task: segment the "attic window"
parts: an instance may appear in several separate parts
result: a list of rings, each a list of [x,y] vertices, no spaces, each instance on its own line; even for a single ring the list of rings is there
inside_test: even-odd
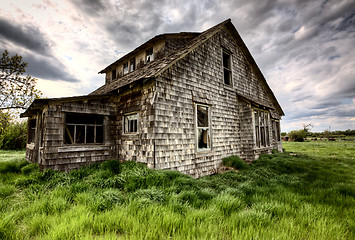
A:
[[[197,130],[196,128],[197,136],[197,147],[198,151],[210,150],[211,148],[210,126],[210,109],[208,106],[196,104],[196,120]]]
[[[123,75],[127,74],[129,72],[128,63],[129,62],[127,62],[123,64]]]
[[[130,72],[134,71],[136,67],[135,58],[132,58],[130,61],[130,66],[129,70]]]
[[[146,63],[148,63],[154,60],[153,49],[152,47],[146,50]]]
[[[224,83],[228,85],[232,85],[232,77],[231,56],[230,52],[224,49],[223,50],[222,56],[223,60],[223,69]]]
[[[114,69],[113,71],[112,69],[111,76],[111,80],[115,80],[117,76],[116,73],[116,69]]]
[[[92,144],[103,143],[103,116],[99,115],[69,113],[68,113],[66,115],[64,130],[64,144]]]

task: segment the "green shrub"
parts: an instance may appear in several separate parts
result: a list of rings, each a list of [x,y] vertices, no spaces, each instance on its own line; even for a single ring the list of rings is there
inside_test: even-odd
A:
[[[303,142],[304,140],[307,136],[307,132],[303,129],[301,130],[294,130],[292,131],[288,134],[290,139],[296,142]]]
[[[27,130],[27,122],[22,122],[24,123],[11,123],[5,128],[0,136],[0,149],[7,150],[17,150],[24,149],[26,146]]]
[[[223,158],[222,161],[223,165],[227,167],[232,167],[232,168],[241,170],[242,169],[246,169],[250,166],[248,164],[239,157],[237,156],[229,156],[231,157]]]

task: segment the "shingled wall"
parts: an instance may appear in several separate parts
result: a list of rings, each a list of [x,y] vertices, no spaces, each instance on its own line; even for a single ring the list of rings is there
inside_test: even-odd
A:
[[[40,111],[37,115],[36,139],[35,143],[29,144],[26,149],[26,156],[27,160],[37,162],[41,168],[51,168],[57,170],[65,170],[76,169],[83,165],[86,165],[94,162],[98,162],[114,158],[116,151],[112,134],[116,128],[114,118],[116,108],[106,99],[96,99],[94,100],[56,101],[51,102]],[[95,114],[104,115],[105,140],[103,144],[81,145],[65,145],[63,141],[65,114],[68,113]]]
[[[155,156],[156,168],[161,169],[175,169],[181,172],[197,177],[214,173],[219,166],[223,157],[237,154],[247,160],[255,159],[253,131],[253,123],[251,107],[237,98],[238,93],[264,103],[269,106],[273,105],[257,77],[252,67],[247,61],[240,49],[236,46],[235,42],[227,29],[223,29],[193,50],[172,66],[156,79],[157,99],[155,105]],[[198,152],[196,148],[195,131],[195,105],[202,102],[211,106],[211,127],[212,147],[211,151]],[[232,52],[233,67],[232,72],[232,87],[223,83],[222,47]]]

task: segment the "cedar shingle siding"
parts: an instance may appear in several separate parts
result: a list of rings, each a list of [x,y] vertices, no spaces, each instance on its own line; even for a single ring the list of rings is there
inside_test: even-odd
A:
[[[87,96],[67,98],[35,100],[22,116],[36,121],[36,129],[29,129],[29,134],[36,134],[28,139],[34,139],[27,146],[26,157],[29,161],[36,162],[43,168],[66,170],[77,168],[85,164],[116,158],[124,161],[131,160],[147,164],[151,168],[176,170],[197,177],[215,173],[220,166],[222,158],[232,155],[237,155],[247,161],[252,161],[262,153],[275,149],[282,150],[279,134],[279,121],[284,114],[281,108],[258,67],[230,20],[227,20],[201,33],[164,34],[155,37],[99,72],[106,74],[106,84]],[[87,114],[104,119],[104,142],[95,144],[69,144],[64,141],[66,121],[65,117],[67,113]],[[254,111],[262,111],[267,118],[263,121],[267,126],[261,133],[256,126],[260,119],[255,119]],[[203,115],[206,119],[201,128],[197,129],[197,104],[208,112]],[[133,58],[136,62],[136,69],[122,76],[123,64]],[[225,85],[223,59],[223,51],[230,64],[227,74],[231,74],[230,83]],[[85,124],[78,127],[77,134],[92,134],[93,127]],[[153,48],[153,60],[148,63],[144,62],[146,50]],[[267,145],[260,147],[256,142],[260,134],[267,137]],[[125,132],[125,119],[131,123],[130,130]],[[198,141],[205,141],[202,145],[210,147],[199,149]],[[117,79],[112,78],[111,73],[117,71]],[[126,118],[130,115],[135,117]]]

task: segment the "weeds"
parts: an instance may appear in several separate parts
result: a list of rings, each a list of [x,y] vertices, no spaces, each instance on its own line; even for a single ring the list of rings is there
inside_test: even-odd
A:
[[[152,170],[133,162],[120,163],[115,160],[89,166],[67,173],[48,170],[40,171],[36,165],[27,163],[20,159],[0,162],[0,239],[151,239],[340,239],[354,239],[355,227],[353,220],[355,216],[354,159],[348,154],[348,150],[344,151],[344,159],[334,145],[331,145],[333,155],[337,155],[338,161],[323,155],[314,154],[305,143],[285,144],[286,151],[293,152],[292,147],[305,149],[302,154],[276,153],[269,155],[263,155],[251,165],[244,165],[236,158],[231,158],[226,162],[239,170],[211,176],[195,179],[175,171]],[[325,145],[317,145],[318,150],[321,146],[327,151]]]

